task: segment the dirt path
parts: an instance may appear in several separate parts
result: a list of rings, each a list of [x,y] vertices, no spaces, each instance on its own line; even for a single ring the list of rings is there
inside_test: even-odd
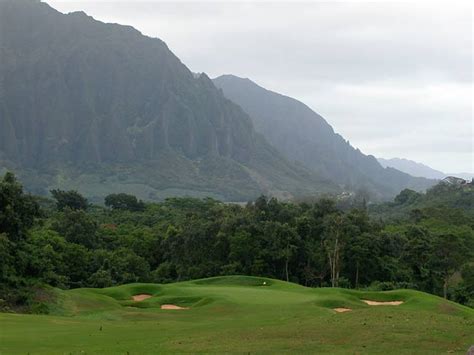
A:
[[[140,294],[132,296],[132,299],[137,302],[139,302],[152,297],[152,295],[148,294]]]
[[[377,301],[365,300],[361,300],[365,303],[371,306],[378,306],[387,305],[398,306],[404,303],[403,301]]]

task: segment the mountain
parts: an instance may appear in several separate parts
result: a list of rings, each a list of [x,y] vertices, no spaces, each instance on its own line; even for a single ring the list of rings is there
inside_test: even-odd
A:
[[[300,162],[325,177],[342,185],[348,190],[363,190],[370,193],[373,198],[387,199],[394,196],[404,188],[411,188],[417,190],[424,190],[435,182],[422,178],[416,178],[395,169],[382,167],[375,157],[365,155],[359,150],[353,147],[341,136],[334,132],[333,128],[318,114],[302,103],[294,99],[265,89],[248,79],[241,78],[231,75],[223,75],[213,80],[215,85],[223,90],[224,95],[239,105],[250,115],[257,131],[261,133],[278,149],[289,159]]]
[[[413,176],[430,178],[433,179],[443,179],[446,175],[442,172],[431,168],[421,163],[405,159],[395,158],[389,159],[377,158],[380,164],[385,167],[391,167],[396,169],[407,173]]]
[[[99,22],[82,12],[62,14],[44,3],[32,0],[2,0],[0,7],[0,170],[11,169],[18,173],[31,192],[43,193],[52,188],[75,188],[95,200],[113,192],[129,192],[146,199],[156,199],[174,195],[210,196],[226,200],[247,200],[263,193],[283,197],[338,191],[338,187],[301,166],[289,162],[260,135],[255,132],[250,118],[240,107],[224,97],[205,74],[195,75],[159,39],[146,37],[132,27]]]
[[[461,178],[466,180],[470,180],[474,178],[474,174],[468,173],[445,173],[434,169],[426,165],[411,160],[400,158],[395,158],[389,159],[377,158],[380,164],[385,167],[391,167],[409,174],[413,176],[423,177],[433,179],[443,179],[449,176],[453,176]]]

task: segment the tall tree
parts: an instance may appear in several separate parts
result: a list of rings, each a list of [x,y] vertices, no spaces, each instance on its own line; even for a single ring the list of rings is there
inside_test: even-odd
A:
[[[29,228],[33,225],[34,219],[40,215],[40,211],[39,206],[32,196],[25,194],[22,186],[16,179],[13,173],[7,171],[0,183],[0,234],[5,233],[11,241],[18,241],[24,238],[27,230]]]
[[[377,244],[375,242],[376,236],[366,232],[364,233],[357,233],[350,238],[347,243],[347,260],[351,267],[348,269],[355,270],[350,273],[354,275],[353,284],[355,288],[359,288],[361,276],[365,276],[363,273],[367,271],[367,267],[363,266],[373,266],[377,259],[379,253]]]
[[[410,226],[405,234],[407,241],[404,247],[403,260],[406,265],[411,269],[413,280],[422,289],[430,289],[432,292],[432,271],[429,264],[433,254],[433,245],[432,241],[433,237],[427,229],[417,226]]]
[[[53,197],[56,201],[57,210],[62,211],[66,208],[73,210],[87,210],[88,206],[88,202],[86,198],[81,195],[81,194],[74,190],[66,191],[57,189],[50,191]]]
[[[467,252],[465,245],[461,237],[454,234],[449,234],[445,235],[442,235],[435,238],[433,258],[432,266],[435,272],[440,275],[443,281],[443,297],[447,299],[447,291],[450,279],[454,273],[459,271],[465,261],[465,257]]]
[[[330,278],[332,287],[337,287],[340,275],[341,265],[341,255],[345,240],[344,231],[344,216],[339,213],[336,213],[325,216],[324,220],[323,245],[327,254],[330,268],[331,275]]]

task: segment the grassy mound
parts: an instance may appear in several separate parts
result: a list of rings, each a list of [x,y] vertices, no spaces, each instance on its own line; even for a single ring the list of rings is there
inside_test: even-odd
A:
[[[268,279],[270,278],[254,277],[237,275],[235,276],[230,276],[214,277],[192,281],[195,285],[210,285],[243,286],[270,286],[275,283],[276,280]]]
[[[65,291],[57,290],[58,296],[51,307],[53,315],[44,316],[34,315],[0,314],[0,353],[10,354],[15,353],[55,354],[70,353],[111,353],[216,352],[276,352],[385,353],[464,353],[474,341],[474,310],[459,305],[425,293],[409,290],[382,292],[366,292],[342,289],[312,289],[289,283],[257,277],[232,276],[206,279],[162,285],[148,284],[132,284],[102,289],[80,289]],[[369,306],[361,300],[386,301],[404,301],[400,306]],[[159,307],[165,304],[188,308],[184,310],[164,310]],[[151,297],[136,303],[132,296],[145,293]],[[333,308],[349,308],[351,312],[337,313]]]

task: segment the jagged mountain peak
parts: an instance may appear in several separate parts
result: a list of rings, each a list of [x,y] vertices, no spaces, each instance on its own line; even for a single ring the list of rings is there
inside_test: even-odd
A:
[[[263,193],[286,196],[338,190],[333,184],[310,172],[287,161],[254,130],[251,119],[238,105],[225,98],[205,73],[196,77],[169,49],[162,40],[145,36],[130,26],[102,23],[81,12],[64,15],[43,3],[25,6],[18,3],[0,2],[0,47],[2,58],[0,65],[0,167],[12,169],[21,174],[28,188],[41,192],[57,186],[83,189],[87,195],[99,198],[109,192],[133,191],[142,198],[159,198],[175,194],[208,195],[227,200],[245,200]]]

